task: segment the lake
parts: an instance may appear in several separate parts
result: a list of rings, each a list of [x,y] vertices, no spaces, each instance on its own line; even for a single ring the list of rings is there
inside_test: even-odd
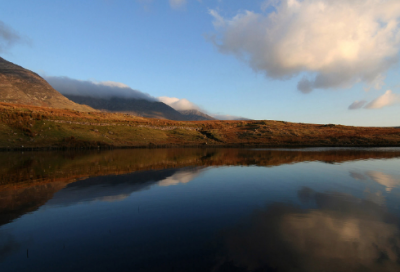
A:
[[[330,149],[148,149],[48,152],[0,152],[0,271],[229,271],[400,271],[400,148]]]

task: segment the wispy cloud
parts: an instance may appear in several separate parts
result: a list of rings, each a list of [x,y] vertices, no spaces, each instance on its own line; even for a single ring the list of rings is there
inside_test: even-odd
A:
[[[101,82],[80,80],[74,79],[67,77],[63,77],[45,76],[45,78],[54,89],[65,95],[71,95],[86,96],[102,98],[120,97],[125,98],[129,98],[142,99],[146,100],[155,101],[156,99],[148,94],[137,90],[135,90],[126,85],[122,83],[110,81],[105,81]]]
[[[358,101],[359,100],[355,101],[348,107],[349,110],[353,110],[362,108],[362,107],[368,102],[364,100]]]
[[[177,9],[182,7],[186,4],[186,0],[169,0],[169,3],[172,8]]]
[[[353,102],[348,108],[348,109],[352,110],[364,108],[365,109],[380,109],[389,106],[397,104],[400,104],[400,95],[392,92],[391,90],[387,90],[384,94],[373,100],[369,103],[367,105],[367,101],[364,100],[358,101]]]
[[[400,103],[400,95],[394,93],[390,90],[388,90],[381,96],[377,98],[365,106],[366,109],[381,109],[381,108],[396,104]]]
[[[4,52],[14,45],[18,43],[28,43],[27,39],[20,36],[14,29],[9,26],[7,26],[4,22],[0,21],[0,53]]]
[[[214,19],[214,25],[217,31],[217,36],[212,40],[220,52],[234,55],[247,63],[253,70],[264,72],[266,76],[275,79],[286,79],[304,72],[304,77],[298,84],[298,89],[304,93],[308,93],[315,89],[338,88],[346,88],[360,81],[377,88],[381,88],[385,72],[397,63],[400,46],[400,25],[398,21],[400,17],[400,1],[396,0],[334,0],[283,0],[265,2],[272,6],[276,11],[268,14],[244,11],[229,19],[224,18],[215,10],[210,10],[210,14]],[[268,9],[264,3],[262,9]]]

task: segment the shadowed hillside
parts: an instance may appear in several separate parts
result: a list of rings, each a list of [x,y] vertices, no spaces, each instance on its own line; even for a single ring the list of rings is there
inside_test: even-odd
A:
[[[152,118],[186,121],[209,120],[213,120],[213,118],[197,110],[181,111],[177,111],[171,107],[159,101],[151,101],[143,99],[113,97],[109,98],[103,98],[86,96],[82,96],[66,94],[65,96],[76,103],[88,105],[93,108],[110,112],[126,113],[141,117]]]

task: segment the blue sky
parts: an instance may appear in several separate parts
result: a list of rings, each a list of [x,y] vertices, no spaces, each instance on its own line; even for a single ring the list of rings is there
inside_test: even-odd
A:
[[[280,1],[206,0],[152,0],[89,0],[85,1],[23,0],[0,0],[0,20],[21,38],[11,46],[0,48],[0,56],[44,76],[64,76],[74,79],[99,82],[108,81],[119,82],[155,97],[167,96],[187,99],[209,113],[241,116],[253,119],[280,120],[309,123],[330,123],[369,126],[400,126],[400,79],[397,61],[400,45],[399,23],[400,11],[398,1],[371,0],[368,5],[356,0],[351,5],[339,0],[343,5],[332,4],[332,0],[284,0]],[[348,110],[349,106],[356,101],[363,101],[363,108]],[[315,13],[315,7],[319,8],[321,16],[308,16],[309,12]],[[344,39],[341,23],[349,33]],[[305,88],[298,87],[299,82],[306,82]],[[358,24],[348,21],[350,16]],[[275,19],[271,19],[271,12],[275,13]],[[331,40],[344,40],[337,44]]]

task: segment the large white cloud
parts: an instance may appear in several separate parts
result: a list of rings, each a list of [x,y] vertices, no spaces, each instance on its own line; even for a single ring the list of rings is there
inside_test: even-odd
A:
[[[118,82],[108,81],[99,82],[93,81],[79,80],[66,77],[45,76],[44,77],[52,87],[61,93],[65,95],[71,95],[86,96],[102,98],[109,98],[113,97],[141,99],[155,101],[156,99],[148,94],[131,88],[127,85]]]
[[[221,52],[232,54],[245,61],[256,71],[263,71],[269,78],[280,79],[286,79],[305,72],[305,77],[298,83],[298,89],[306,94],[316,88],[341,88],[348,87],[357,82],[361,81],[376,87],[381,87],[385,72],[397,62],[400,44],[400,29],[399,25],[400,11],[400,0],[282,0],[280,1],[269,1],[276,10],[269,14],[247,11],[241,12],[231,19],[223,18],[216,10],[211,10],[210,14],[214,17],[214,25],[218,33],[212,40]]]

